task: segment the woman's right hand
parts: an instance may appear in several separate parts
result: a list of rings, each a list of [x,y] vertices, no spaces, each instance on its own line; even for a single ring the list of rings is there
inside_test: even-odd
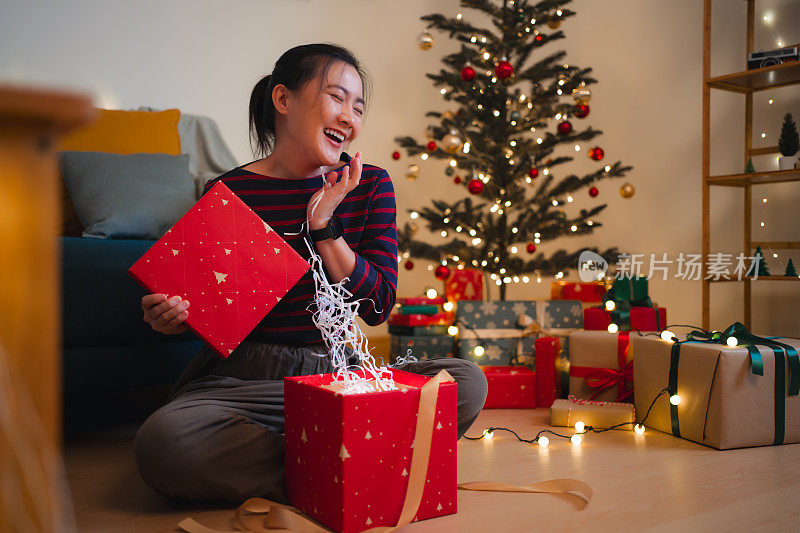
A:
[[[188,312],[189,300],[182,300],[180,296],[174,296],[168,299],[166,294],[148,294],[142,298],[141,303],[143,314],[143,320],[149,324],[154,330],[164,334],[178,334],[187,331],[188,327],[183,323],[188,316]]]

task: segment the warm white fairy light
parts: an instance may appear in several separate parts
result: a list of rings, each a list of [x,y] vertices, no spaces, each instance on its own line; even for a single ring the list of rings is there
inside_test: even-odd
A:
[[[434,299],[438,297],[438,291],[434,288],[431,287],[426,290],[426,294],[427,298],[432,299]]]
[[[449,163],[450,166],[452,167],[456,167],[457,163],[455,159],[451,159]]]
[[[555,278],[560,279],[564,277],[564,273],[562,272],[558,272],[555,276]]]
[[[781,38],[778,38],[776,42],[776,45],[779,47],[783,47],[784,45],[784,44]]]
[[[642,435],[645,431],[645,427],[641,424],[636,424],[634,427],[634,432],[638,435]]]
[[[669,399],[669,400],[671,404],[676,406],[680,404],[681,400],[681,397],[677,394],[673,394]]]
[[[474,229],[470,229],[469,232],[470,236],[474,236],[473,237],[476,235],[476,231]]]
[[[605,303],[605,307],[607,311],[613,311],[616,307],[616,305],[614,301],[613,300],[609,300]]]
[[[561,119],[561,115],[562,114],[558,113],[555,116],[556,121]]]
[[[539,139],[538,137],[536,141],[537,143],[538,144],[542,144],[543,140],[540,136]]]
[[[672,332],[668,330],[665,330],[661,332],[661,338],[665,341],[671,342],[675,340],[675,336]]]
[[[763,221],[761,221],[760,224],[761,227],[765,227],[765,222]]]
[[[428,154],[426,153],[422,153],[424,154],[420,154],[422,155],[420,156],[423,161],[428,159]]]
[[[557,16],[562,16],[562,9],[561,11],[560,9],[556,11]]]
[[[771,25],[773,23],[774,19],[774,13],[771,11],[767,11],[763,16],[762,18],[763,22],[767,25]]]
[[[573,198],[571,195],[568,195],[567,198],[567,202],[569,203],[573,202],[574,199]]]
[[[573,434],[570,438],[571,442],[573,446],[580,446],[582,442],[582,436],[579,434]]]
[[[491,440],[493,437],[493,431],[486,429],[484,432],[483,437],[488,440]]]
[[[763,133],[762,131],[761,136],[762,139],[766,137],[766,133],[764,131]]]
[[[535,244],[540,244],[540,242],[541,242],[539,238],[535,238],[534,241]]]
[[[593,225],[593,221],[589,220],[588,219],[587,224],[588,226],[592,226]]]
[[[517,253],[518,250],[516,246],[512,246],[510,249],[511,253]]]
[[[514,283],[518,283],[520,280],[520,278],[519,277],[515,275],[512,279],[513,279]]]
[[[518,232],[518,228],[515,226],[513,227],[512,228],[512,233],[516,234]]]
[[[572,232],[576,232],[578,228],[577,227],[576,225],[572,225],[570,228],[570,229]]]
[[[545,168],[543,171],[543,174],[546,176],[550,174],[549,169]]]
[[[535,238],[540,238],[541,236],[542,235],[538,232],[535,232],[534,235]]]
[[[563,95],[563,93],[561,89],[559,89],[555,92],[559,95]]]
[[[472,36],[470,40],[472,43],[476,43],[477,41],[477,40],[476,36]]]
[[[771,104],[769,105],[773,104],[774,100],[773,99],[769,99],[768,104]]]
[[[727,346],[731,347],[735,347],[738,346],[738,339],[732,336],[727,338],[726,342]]]
[[[415,211],[412,211],[409,216],[410,216],[411,219],[416,219],[419,217],[419,213]]]
[[[440,90],[440,94],[444,95],[444,94],[448,91],[444,88]]]
[[[461,20],[462,16],[463,16],[462,13],[459,12],[456,16],[457,21],[458,20]]]
[[[470,148],[470,144],[469,142],[465,142],[464,144],[463,151],[465,154],[469,153]]]
[[[474,348],[473,352],[476,357],[480,357],[484,355],[485,351],[483,347],[484,346],[479,345]]]
[[[472,243],[473,245],[477,245],[481,243],[482,242],[481,238],[477,237],[475,238],[473,238]]]
[[[443,310],[447,312],[449,312],[453,310],[454,309],[454,305],[453,302],[449,301],[448,301],[443,304]]]
[[[485,52],[483,55],[483,59],[486,60],[488,60],[490,58],[490,54],[489,52]]]
[[[452,336],[456,336],[458,334],[458,330],[459,331],[457,326],[452,325],[447,328],[447,333]]]
[[[447,231],[443,230],[442,232],[441,230],[441,235],[443,238],[448,236]]]
[[[581,433],[584,431],[585,427],[585,423],[581,421],[577,421],[574,426],[576,432]]]
[[[537,276],[536,281],[537,283],[541,283],[542,279],[541,277]]]
[[[762,203],[767,203],[767,198],[762,198]]]
[[[537,440],[538,444],[541,448],[547,448],[549,444],[549,441],[548,437],[544,436],[540,436]]]
[[[505,274],[506,270],[505,268],[501,268],[499,271],[500,274]]]
[[[575,151],[578,152],[581,150],[580,146],[576,144],[574,147]]]
[[[605,172],[609,172],[611,169],[612,168],[608,165],[607,164],[604,168]]]
[[[619,330],[618,324],[612,323],[607,327],[609,333],[617,333]]]
[[[523,275],[522,280],[524,283],[529,283],[530,280],[528,276],[524,276]]]
[[[558,206],[558,201],[554,199],[553,201],[552,199],[552,205],[554,206]]]
[[[509,143],[511,147],[517,146],[515,145],[517,144],[515,140],[511,140],[513,141],[509,141],[511,142]]]

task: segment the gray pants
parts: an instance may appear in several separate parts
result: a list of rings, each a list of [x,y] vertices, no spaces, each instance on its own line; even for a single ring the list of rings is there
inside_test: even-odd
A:
[[[139,429],[134,442],[134,452],[140,474],[151,488],[171,498],[240,502],[251,497],[261,497],[288,504],[284,491],[284,404],[283,377],[328,372],[332,370],[329,358],[314,355],[327,352],[325,346],[295,347],[245,341],[224,361],[206,347],[197,354],[175,385],[166,404],[151,415]],[[450,373],[458,384],[458,439],[464,434],[478,416],[486,398],[487,386],[484,374],[474,363],[460,359],[443,358],[408,363],[395,368],[431,377],[443,369]]]

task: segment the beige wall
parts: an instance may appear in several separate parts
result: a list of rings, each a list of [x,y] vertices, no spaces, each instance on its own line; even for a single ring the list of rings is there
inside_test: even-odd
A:
[[[409,159],[391,160],[395,135],[423,136],[426,111],[447,108],[424,74],[441,69],[440,57],[456,49],[455,43],[435,31],[435,47],[425,53],[416,47],[416,37],[423,27],[419,16],[435,11],[453,15],[459,10],[457,1],[319,0],[238,0],[234,2],[195,0],[109,2],[102,0],[58,1],[16,0],[0,8],[0,78],[75,87],[94,91],[100,105],[126,109],[140,106],[171,107],[215,118],[240,162],[249,162],[246,114],[250,88],[286,48],[302,43],[331,40],[351,48],[362,60],[374,79],[374,97],[365,129],[352,151],[363,150],[366,161],[387,168],[395,179],[400,225],[407,220],[406,210],[458,192],[443,173],[443,162],[424,162],[420,179],[412,183],[403,178]],[[564,239],[564,247],[616,246],[638,254],[700,252],[700,178],[702,1],[696,0],[577,0],[571,5],[578,14],[562,26],[568,38],[543,50],[567,49],[567,62],[593,67],[600,84],[592,87],[591,116],[579,122],[605,131],[596,143],[604,148],[607,158],[635,166],[628,179],[638,188],[635,198],[626,201],[616,193],[620,182],[601,183],[599,200],[610,204],[599,220],[604,224],[592,237]],[[753,237],[759,240],[800,240],[800,184],[755,188]],[[743,155],[743,96],[714,93],[712,104],[712,173],[739,172]],[[766,282],[754,286],[755,330],[771,334],[800,334],[800,315],[792,310],[800,301],[800,283]],[[745,1],[715,0],[712,76],[743,69]],[[788,0],[758,0],[756,48],[773,48],[779,35],[786,44],[800,42],[800,2]],[[756,94],[755,146],[776,144],[782,114],[790,110],[800,123],[800,91],[795,87]],[[739,252],[741,244],[741,192],[721,189],[712,195],[712,251]],[[700,324],[700,283],[672,279],[651,281],[653,299],[669,309],[670,322]],[[720,328],[741,317],[740,285],[713,286],[712,326]],[[437,281],[422,260],[411,273],[401,270],[399,295],[413,295]],[[543,298],[550,292],[546,279],[541,285],[512,286],[510,298]],[[787,257],[781,252],[778,259],[767,257],[773,273],[782,273]],[[766,9],[776,12],[772,28],[759,20]],[[591,168],[582,154],[571,168],[576,172]],[[773,158],[756,160],[757,168],[777,167]],[[576,195],[576,206],[589,199],[586,192]],[[800,269],[800,251],[793,258]]]

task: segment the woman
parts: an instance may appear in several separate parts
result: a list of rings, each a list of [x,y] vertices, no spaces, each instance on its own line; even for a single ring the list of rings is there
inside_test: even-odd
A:
[[[348,278],[344,286],[361,301],[358,313],[371,326],[384,322],[394,305],[397,279],[396,214],[393,186],[386,170],[363,163],[360,152],[350,159],[344,151],[361,132],[365,104],[363,88],[365,75],[351,52],[335,45],[314,44],[295,47],[282,55],[272,73],[255,84],[250,101],[250,130],[258,154],[266,157],[236,168],[207,183],[204,193],[221,180],[307,260],[309,256],[303,235],[295,235],[308,217],[311,238],[332,283]],[[150,487],[172,498],[238,501],[257,496],[284,502],[283,377],[332,371],[331,359],[315,355],[328,352],[307,308],[314,300],[314,284],[309,270],[225,361],[204,346],[177,381],[167,402],[143,423],[133,445],[139,471]],[[445,368],[458,383],[458,438],[464,434],[481,410],[486,394],[486,378],[474,364],[456,358],[411,362],[396,368],[430,376]],[[190,302],[153,293],[142,298],[143,319],[156,330],[169,335],[185,331]]]

